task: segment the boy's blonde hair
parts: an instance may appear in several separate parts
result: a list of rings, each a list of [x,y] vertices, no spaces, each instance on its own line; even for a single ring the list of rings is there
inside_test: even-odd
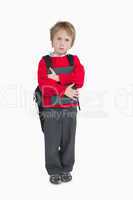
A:
[[[76,31],[74,27],[70,22],[66,21],[60,21],[56,23],[50,30],[50,40],[53,41],[54,35],[61,29],[65,30],[72,38],[71,48],[73,46],[75,39],[76,35]]]

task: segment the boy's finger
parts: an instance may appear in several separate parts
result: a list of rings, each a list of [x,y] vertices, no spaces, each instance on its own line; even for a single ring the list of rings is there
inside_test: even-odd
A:
[[[77,101],[77,97],[73,97],[72,99],[76,101]]]
[[[52,73],[55,74],[56,74],[54,70],[50,67],[51,68],[49,68]]]
[[[71,87],[76,83],[73,83],[69,86]]]

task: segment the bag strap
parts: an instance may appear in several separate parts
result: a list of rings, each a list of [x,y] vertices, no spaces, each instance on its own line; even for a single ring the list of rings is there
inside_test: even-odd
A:
[[[69,61],[70,65],[72,65],[73,67],[74,63],[73,56],[72,54],[67,54],[67,57]]]
[[[43,56],[44,61],[46,62],[47,71],[48,73],[48,70],[52,65],[51,57],[48,55],[44,55],[46,56]]]

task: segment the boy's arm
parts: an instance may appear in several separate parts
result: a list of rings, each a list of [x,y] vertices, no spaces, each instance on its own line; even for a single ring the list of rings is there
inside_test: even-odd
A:
[[[76,56],[74,56],[74,64],[75,66],[74,71],[69,74],[59,74],[60,83],[63,85],[66,85],[71,83],[75,83],[77,88],[81,88],[83,86],[84,82],[85,71],[83,66],[80,62],[78,57]]]
[[[57,83],[55,80],[48,78],[47,70],[46,65],[44,61],[44,59],[41,59],[38,66],[38,84],[41,91],[44,97],[45,96],[51,96],[56,95],[63,96],[66,89],[66,87],[61,85],[62,84]]]

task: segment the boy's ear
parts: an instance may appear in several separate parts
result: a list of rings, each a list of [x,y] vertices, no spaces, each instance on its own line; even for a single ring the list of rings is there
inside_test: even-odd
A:
[[[53,43],[51,39],[51,45],[53,48]]]
[[[71,49],[73,45],[71,44],[72,45],[68,48]]]
[[[70,48],[74,47],[73,46],[73,43],[71,43],[71,47]]]

